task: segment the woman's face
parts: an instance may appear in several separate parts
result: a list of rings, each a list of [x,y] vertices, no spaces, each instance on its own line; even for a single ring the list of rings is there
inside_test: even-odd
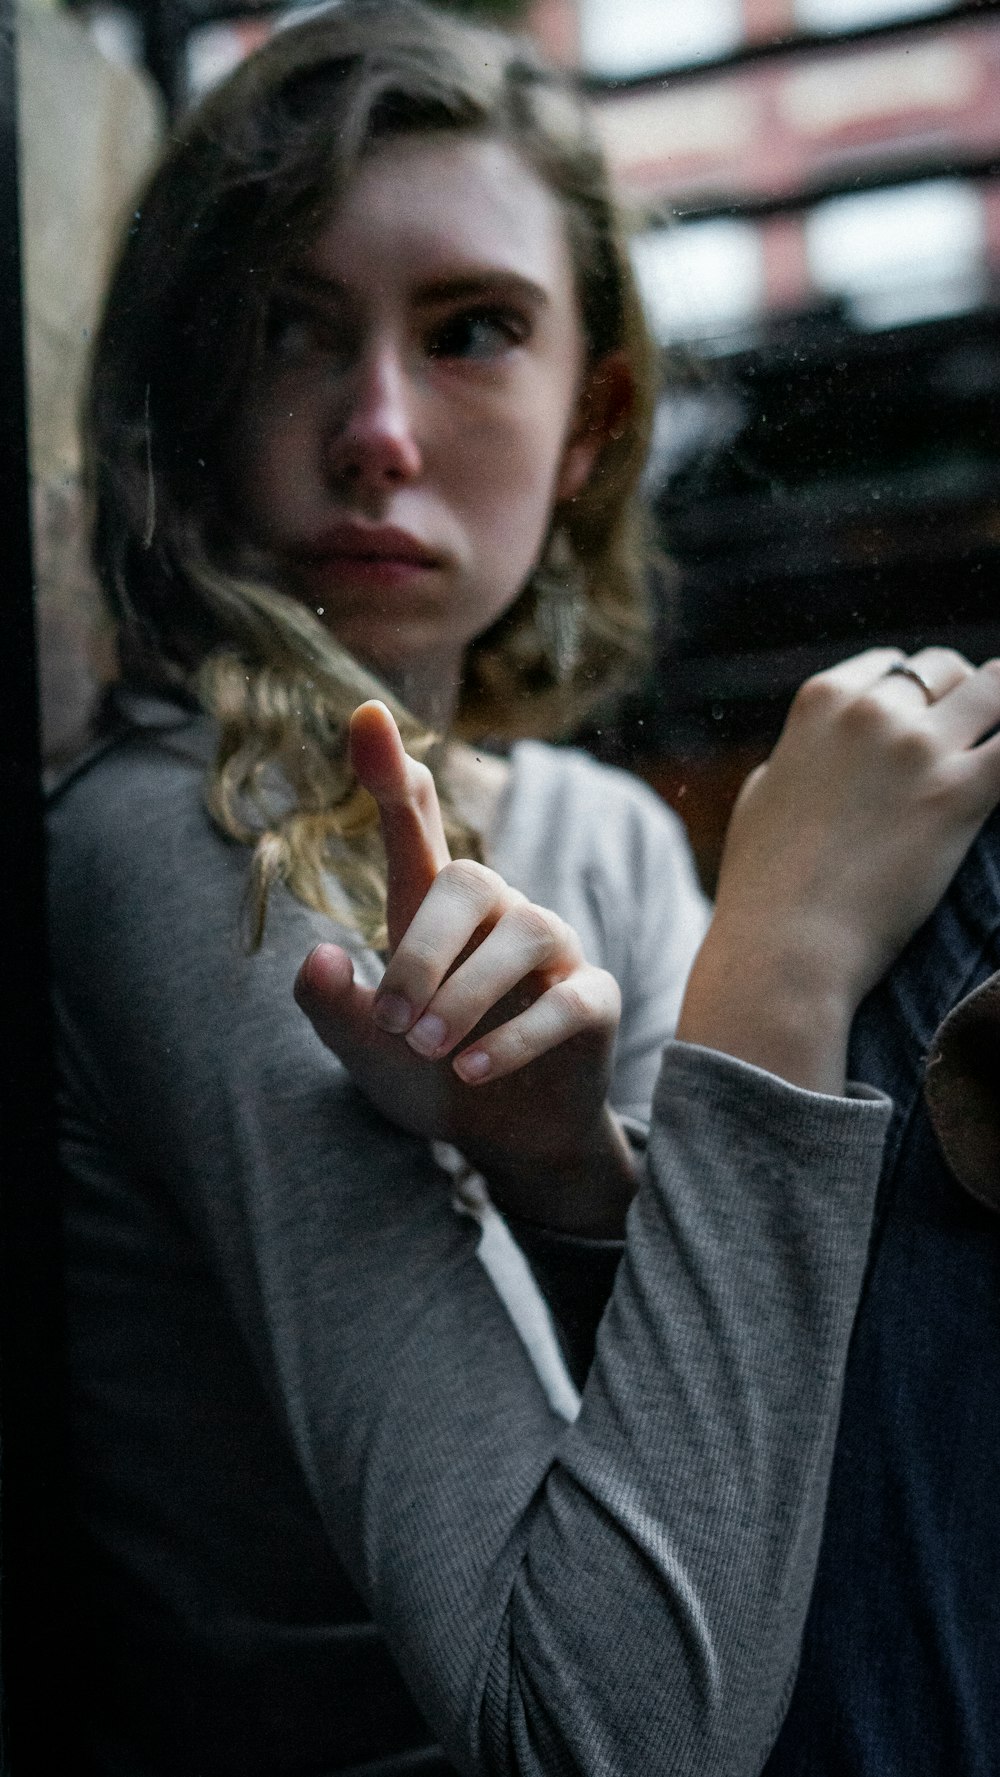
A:
[[[287,581],[352,652],[394,680],[421,666],[456,672],[463,648],[511,604],[540,556],[554,504],[579,491],[602,442],[596,426],[584,425],[585,351],[563,218],[557,200],[509,147],[498,140],[442,135],[391,140],[366,159],[312,244],[284,277],[272,308],[264,359],[241,404],[225,460],[230,510],[249,539],[272,552]]]

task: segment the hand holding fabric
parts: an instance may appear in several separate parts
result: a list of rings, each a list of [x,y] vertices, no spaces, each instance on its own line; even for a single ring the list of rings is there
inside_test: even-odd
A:
[[[734,811],[722,863],[715,917],[693,970],[677,1034],[760,1065],[801,1086],[830,1093],[843,1090],[847,1033],[856,1007],[937,904],[986,816],[1000,799],[1000,735],[990,734],[1000,720],[1000,661],[976,669],[950,649],[923,650],[908,663],[896,649],[871,649],[811,679],[799,690],[771,759],[748,779]]]

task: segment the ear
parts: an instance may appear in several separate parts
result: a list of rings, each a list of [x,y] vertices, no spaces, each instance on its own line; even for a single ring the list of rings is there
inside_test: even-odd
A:
[[[635,387],[632,373],[624,351],[615,351],[603,357],[587,370],[574,413],[573,425],[565,446],[556,485],[556,504],[561,503],[578,495],[586,484],[600,454],[610,440],[621,436],[630,416],[635,400]]]

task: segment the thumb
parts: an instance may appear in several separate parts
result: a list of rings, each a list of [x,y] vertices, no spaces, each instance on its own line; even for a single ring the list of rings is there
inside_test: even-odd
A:
[[[382,1036],[370,1017],[374,991],[355,983],[352,959],[338,946],[326,942],[315,947],[300,966],[294,985],[294,997],[322,1041],[349,1069],[355,1057],[380,1043]]]

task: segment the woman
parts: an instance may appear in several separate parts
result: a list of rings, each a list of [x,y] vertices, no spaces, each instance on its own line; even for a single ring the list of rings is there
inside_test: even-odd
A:
[[[183,127],[131,225],[96,353],[92,423],[99,565],[119,622],[125,682],[102,744],[55,799],[52,822],[55,977],[63,1080],[73,1431],[93,1648],[91,1745],[101,1772],[443,1771],[423,1718],[460,1771],[753,1772],[764,1762],[790,1682],[815,1556],[846,1345],[860,1282],[888,1103],[843,1089],[843,1044],[853,1005],[932,904],[1000,788],[997,745],[973,746],[1000,715],[997,677],[937,651],[907,667],[885,650],[831,672],[802,693],[777,754],[738,810],[717,913],[684,1002],[682,1041],[661,1055],[706,918],[676,824],[646,791],[578,757],[526,742],[498,761],[436,734],[538,732],[565,720],[627,655],[640,568],[631,503],[649,419],[649,354],[599,161],[567,91],[520,48],[407,5],[346,4],[280,36]],[[652,1106],[648,1162],[579,1416],[537,1372],[486,1273],[429,1139],[454,1145],[505,1209],[543,1226],[571,1269],[603,1264],[643,1169],[625,1115]],[[346,1065],[333,1064],[290,998],[305,955],[299,997]]]

